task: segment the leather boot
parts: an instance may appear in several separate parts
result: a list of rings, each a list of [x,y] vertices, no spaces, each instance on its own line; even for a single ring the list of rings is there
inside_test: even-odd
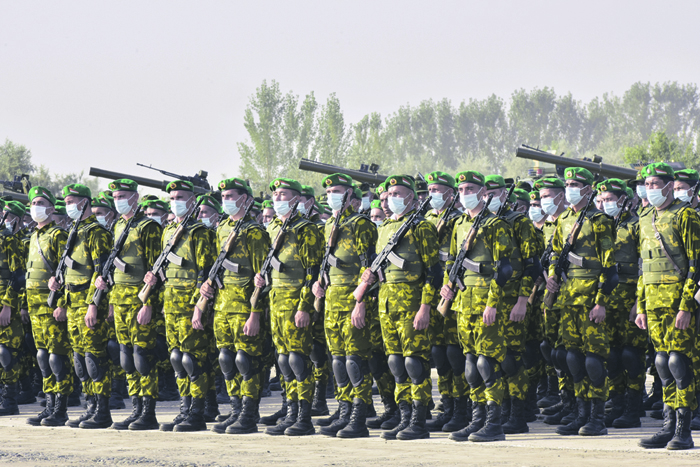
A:
[[[643,403],[643,410],[652,410],[652,408],[657,402],[662,401],[663,396],[662,389],[662,383],[658,375],[654,377],[654,380],[651,389],[647,395],[647,399]]]
[[[323,418],[317,420],[316,423],[318,426],[325,427],[329,426],[339,418],[339,410],[340,404],[333,413],[331,413],[329,417]]]
[[[288,405],[288,400],[284,394],[282,397],[282,405],[281,409],[274,413],[268,416],[260,417],[259,423],[264,425],[273,426],[277,424],[279,420],[286,417],[287,413]]]
[[[372,417],[372,418],[377,416],[376,409],[375,411],[374,403],[373,399],[372,399],[370,404],[367,405],[366,416],[368,418]]]
[[[122,396],[119,390],[120,380],[113,379],[111,385],[110,408],[112,410],[116,410],[123,409],[126,407]]]
[[[37,415],[33,417],[27,418],[27,424],[34,426],[40,426],[42,420],[50,415],[53,411],[53,406],[55,402],[55,393],[45,393],[46,399],[46,405],[43,411]]]
[[[472,418],[470,424],[466,427],[460,430],[453,432],[449,435],[449,439],[460,442],[469,440],[469,436],[473,433],[483,428],[486,420],[486,406],[472,401]]]
[[[426,423],[426,428],[430,431],[442,431],[444,425],[450,421],[454,413],[454,399],[447,396],[442,396],[441,401],[443,408],[443,412],[439,413],[435,418]]]
[[[2,403],[0,403],[0,416],[11,415],[15,415],[19,414],[17,399],[18,395],[18,383],[10,383],[3,385],[2,391]]]
[[[605,404],[605,409],[604,422],[606,427],[612,427],[613,421],[621,416],[624,411],[624,395],[617,393],[611,393],[609,400]]]
[[[218,420],[221,422],[212,426],[211,431],[218,433],[225,433],[227,428],[231,425],[236,422],[240,415],[242,411],[242,403],[240,397],[236,396],[231,396],[230,399],[231,406],[231,410],[228,415],[228,417],[222,420]]]
[[[244,396],[242,402],[242,408],[235,422],[226,428],[225,433],[228,434],[242,434],[255,433],[258,431],[257,424],[259,417],[258,413],[259,401],[250,397]]]
[[[138,419],[132,422],[128,427],[128,429],[133,431],[154,430],[158,430],[160,425],[157,420],[155,412],[156,402],[154,398],[150,396],[145,396],[142,398],[143,404],[143,408],[141,414]]]
[[[327,385],[317,381],[315,383],[315,388],[313,397],[313,401],[311,407],[311,416],[318,416],[329,415],[329,410],[327,405],[326,394],[326,389]]]
[[[138,419],[141,414],[143,407],[143,399],[137,396],[132,396],[132,405],[133,409],[131,414],[127,418],[120,422],[113,423],[112,428],[118,430],[124,430],[128,429],[129,425],[133,422]]]
[[[492,401],[489,401],[486,406],[487,410],[486,422],[482,428],[469,436],[469,441],[476,442],[485,442],[505,440],[505,435],[502,428],[501,421],[501,407],[496,403]]]
[[[205,396],[205,403],[203,415],[205,422],[214,422],[220,414],[217,399],[217,394],[215,389],[210,389]]]
[[[230,397],[228,393],[223,375],[217,375],[215,378],[214,390],[215,390],[217,398],[217,402],[219,405],[224,404],[228,404],[230,401]],[[216,421],[221,421],[218,416]],[[224,418],[228,418],[227,414]]]
[[[68,395],[56,394],[52,414],[40,421],[42,426],[50,426],[55,427],[60,426],[64,426],[68,419],[67,411]]]
[[[110,408],[110,397],[102,395],[93,396],[95,406],[93,415],[88,419],[84,420],[79,424],[79,428],[86,429],[96,429],[109,428],[113,423]]]
[[[413,408],[411,418],[408,427],[400,431],[396,435],[396,439],[401,440],[407,440],[424,439],[430,437],[430,433],[426,426],[426,418],[427,406],[423,405],[420,401],[413,401]]]
[[[354,438],[369,437],[369,432],[367,428],[366,423],[368,404],[366,404],[360,399],[354,399],[352,407],[352,411],[349,422],[345,427],[337,432],[336,437],[343,438]]]
[[[162,380],[162,385],[159,389],[158,399],[161,401],[176,401],[180,398],[174,371],[163,371],[159,376],[159,384]]]
[[[539,399],[540,400],[547,395],[548,382],[548,378],[546,374],[542,376],[541,376],[536,388],[536,399],[539,403]]]
[[[389,430],[394,428],[400,421],[400,416],[397,405],[393,397],[387,397],[382,400],[384,408],[384,413],[378,417],[372,420],[368,420],[365,425],[369,428],[376,429],[380,428]]]
[[[507,421],[510,417],[511,402],[511,398],[509,396],[507,399],[503,399],[503,400],[500,406],[501,408],[501,425],[502,425],[507,422]],[[488,412],[488,407],[487,410]]]
[[[536,405],[537,401],[536,394],[537,396],[537,389],[535,381],[530,381],[524,407],[524,418],[527,423],[533,422],[537,420],[537,414],[540,412]]]
[[[339,431],[347,426],[350,420],[352,405],[350,402],[341,400],[337,402],[338,404],[339,417],[330,425],[320,429],[320,433],[326,436],[335,437]]]
[[[538,401],[536,405],[540,408],[548,407],[555,404],[560,401],[559,396],[558,380],[557,376],[547,376],[547,395]]]
[[[666,447],[669,450],[684,450],[691,449],[695,446],[692,437],[690,425],[692,418],[692,412],[688,407],[683,407],[676,410],[676,429],[673,438],[668,443]]]
[[[27,375],[19,381],[19,393],[17,397],[17,405],[24,405],[31,404],[36,402],[36,398],[33,390],[32,379],[31,375]]]
[[[529,433],[529,428],[525,418],[525,401],[511,397],[511,409],[510,416],[507,422],[501,426],[504,434],[510,434]]]
[[[663,410],[664,416],[664,422],[660,430],[650,438],[642,438],[638,443],[640,447],[651,449],[657,449],[666,447],[667,445],[674,436],[676,428],[676,413],[670,406],[665,405]]]
[[[613,421],[612,426],[615,428],[632,428],[641,427],[641,422],[639,414],[641,409],[642,399],[642,391],[627,389],[624,402],[625,406],[622,415]]]
[[[591,402],[583,399],[584,398],[576,398],[576,417],[573,421],[566,425],[560,426],[556,429],[556,433],[560,435],[567,435],[569,436],[578,435],[580,428],[587,423],[591,412]]]
[[[569,390],[561,390],[560,397],[562,401],[560,410],[553,414],[544,417],[543,422],[550,425],[557,425],[568,424],[571,420],[566,423],[563,423],[563,419],[571,414],[576,412],[576,405],[574,396]],[[543,413],[547,409],[543,409]]]
[[[192,401],[190,406],[189,413],[185,419],[180,423],[174,426],[173,431],[176,432],[184,432],[203,431],[207,429],[206,423],[204,419],[204,414],[205,398],[190,397]]]
[[[191,396],[181,397],[180,411],[178,415],[174,418],[172,422],[160,424],[160,431],[172,432],[175,426],[185,420],[189,414],[189,412],[192,400]]]
[[[81,406],[80,396],[82,392],[81,383],[79,379],[74,376],[73,390],[67,397],[67,407],[77,407]]]
[[[412,414],[412,405],[405,401],[401,401],[398,405],[398,411],[400,415],[400,419],[399,424],[392,429],[391,430],[382,432],[380,436],[381,438],[389,440],[395,440],[398,433],[404,429],[409,426]]]
[[[591,399],[590,403],[591,405],[591,410],[588,422],[579,429],[579,435],[584,436],[596,436],[607,435],[608,432],[605,421],[605,402],[601,399]]]
[[[86,395],[86,412],[85,412],[77,418],[69,420],[65,425],[74,428],[78,428],[82,422],[88,420],[93,417],[96,411],[97,407],[97,397],[94,395]]]
[[[299,403],[299,410],[297,419],[295,423],[287,428],[284,432],[285,435],[290,436],[304,436],[316,434],[315,428],[311,419],[312,403],[307,401],[301,400]],[[325,391],[323,402],[325,403]]]
[[[279,420],[275,426],[272,426],[266,429],[265,433],[269,435],[276,436],[283,435],[286,429],[294,424],[297,420],[299,412],[299,403],[295,401],[287,401],[286,413],[285,417]]]
[[[469,405],[470,399],[464,395],[453,399],[453,409],[451,418],[442,428],[442,432],[454,432],[465,428],[469,423],[468,415],[469,411]]]

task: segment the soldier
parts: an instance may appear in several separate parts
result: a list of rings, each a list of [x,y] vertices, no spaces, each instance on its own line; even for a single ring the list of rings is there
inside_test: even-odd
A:
[[[317,227],[296,211],[292,211],[292,203],[300,200],[302,188],[297,181],[286,178],[277,178],[270,184],[276,216],[271,222],[267,230],[271,238],[275,238],[286,219],[291,217],[290,227],[285,234],[284,244],[277,253],[277,259],[283,266],[271,272],[270,308],[273,339],[278,355],[278,363],[285,380],[287,403],[286,417],[277,425],[266,430],[269,435],[303,436],[316,433],[310,418],[314,384],[312,365],[310,358],[313,347],[313,336],[311,326],[311,315],[314,301],[311,287],[317,279],[323,250],[323,239]],[[264,288],[267,281],[258,273],[255,277],[255,287]]]
[[[0,384],[2,388],[2,401],[0,405],[0,416],[19,414],[18,403],[19,381],[22,368],[21,357],[25,334],[20,313],[25,277],[25,264],[21,240],[17,236],[21,226],[25,210],[19,202],[9,201],[3,206],[4,228],[0,234],[0,296],[2,300],[2,311],[0,311]]]
[[[396,382],[395,397],[401,416],[400,423],[393,429],[382,433],[383,439],[399,439],[403,440],[427,438],[431,435],[425,425],[432,388],[429,363],[431,348],[429,335],[430,311],[439,281],[440,273],[437,234],[434,226],[424,219],[420,219],[399,242],[393,252],[405,260],[404,268],[400,268],[390,262],[384,271],[385,281],[381,283],[379,293],[379,312],[383,338],[389,365]],[[381,251],[414,210],[413,205],[416,198],[415,186],[411,178],[405,175],[395,175],[387,178],[387,201],[394,215],[381,226],[378,233],[377,251]],[[360,291],[375,282],[377,278],[368,268],[363,274]]]
[[[557,434],[564,435],[597,436],[607,434],[604,419],[605,404],[609,393],[605,359],[609,351],[609,341],[604,323],[609,296],[618,282],[614,253],[614,238],[613,225],[610,218],[591,205],[569,256],[570,265],[566,274],[567,280],[561,286],[556,306],[561,308],[560,327],[561,339],[567,351],[566,361],[573,380],[577,407],[577,418],[568,424],[557,428]],[[579,216],[578,212],[587,207],[588,197],[594,195],[592,185],[595,177],[585,168],[568,168],[565,173],[566,197],[571,206],[559,217],[552,244],[552,254],[547,289],[550,293],[557,293],[560,287],[555,276],[555,267],[568,236]]]
[[[117,214],[113,204],[113,199],[111,196],[107,196],[104,192],[100,192],[97,197],[93,198],[91,203],[92,211],[95,216],[98,223],[103,227],[110,231],[113,225],[116,220]]]
[[[161,227],[165,227],[167,224],[167,218],[170,211],[170,206],[168,202],[161,200],[151,200],[143,203],[145,209],[145,213],[147,217],[153,220],[158,223]]]
[[[377,199],[372,201],[371,205],[370,214],[370,218],[375,224],[378,227],[383,223],[386,216],[384,212],[381,207],[381,202]]]
[[[155,350],[156,344],[156,327],[153,310],[157,297],[151,296],[146,303],[142,303],[138,297],[139,289],[147,270],[151,268],[161,249],[159,244],[161,229],[159,225],[140,212],[134,220],[124,245],[119,255],[121,267],[117,266],[113,276],[114,284],[109,293],[109,302],[113,310],[116,337],[120,346],[120,354],[121,366],[127,374],[128,392],[132,399],[132,413],[121,422],[115,422],[111,427],[118,430],[148,430],[159,428],[155,413],[155,400],[158,395],[158,381]],[[116,210],[121,215],[114,228],[114,239],[119,238],[127,223],[136,213],[139,199],[137,182],[127,179],[119,179],[110,183]],[[108,285],[99,277],[95,282],[96,287],[107,291]]]
[[[385,217],[391,217],[393,213],[392,213],[390,208],[389,208],[387,187],[385,182],[377,186],[376,192],[379,197],[380,202],[382,210],[384,211]]]
[[[501,407],[505,386],[501,370],[501,364],[507,355],[504,337],[506,315],[503,311],[506,284],[512,273],[510,263],[513,247],[511,229],[507,222],[487,212],[475,238],[474,244],[467,256],[470,266],[465,272],[462,280],[465,288],[457,292],[456,299],[447,282],[450,269],[472,225],[474,218],[485,208],[485,177],[477,171],[463,171],[456,175],[461,202],[466,212],[455,223],[451,239],[449,257],[446,266],[444,283],[440,295],[447,300],[455,299],[451,308],[457,315],[459,337],[466,358],[465,375],[471,390],[472,408],[472,419],[468,426],[450,434],[450,439],[457,441],[491,441],[505,438],[501,426]]]
[[[67,230],[70,223],[70,219],[67,215],[65,205],[65,201],[61,199],[57,199],[56,201],[54,213],[52,215],[52,219],[56,224],[59,227],[64,230]]]
[[[438,374],[438,386],[443,406],[443,412],[425,425],[432,431],[455,432],[467,426],[471,409],[469,387],[464,375],[465,358],[459,343],[457,332],[457,320],[454,313],[444,317],[436,310],[441,297],[436,293],[431,306],[430,334],[432,345],[432,359]],[[432,207],[425,218],[437,228],[439,252],[440,267],[444,272],[446,263],[449,258],[449,250],[454,224],[461,215],[461,211],[450,209],[452,202],[456,196],[454,178],[445,172],[435,171],[426,176]]]
[[[369,437],[369,432],[366,426],[367,410],[372,403],[372,376],[370,370],[370,360],[372,352],[370,317],[367,313],[365,300],[358,302],[352,298],[352,293],[360,281],[361,274],[366,270],[373,255],[377,237],[376,228],[366,216],[358,214],[353,203],[343,204],[343,197],[348,191],[356,204],[361,201],[362,192],[359,199],[351,177],[339,173],[326,176],[323,181],[333,215],[325,225],[326,242],[331,234],[336,218],[340,216],[335,245],[329,255],[328,283],[325,290],[317,280],[312,289],[316,297],[325,299],[325,330],[333,361],[333,369],[338,389],[339,418],[328,426],[321,429],[321,434],[343,438]]]
[[[264,200],[262,204],[262,219],[261,224],[267,229],[270,223],[275,217],[275,212],[273,206],[272,200]]]
[[[696,385],[691,362],[695,352],[695,344],[697,336],[695,311],[697,306],[692,298],[698,290],[697,284],[698,278],[697,256],[700,249],[700,220],[689,205],[672,197],[674,172],[667,163],[654,163],[646,166],[642,171],[649,203],[653,206],[650,215],[640,217],[639,226],[640,236],[639,253],[643,261],[637,292],[637,312],[636,323],[642,329],[647,329],[656,350],[655,365],[663,384],[664,406],[664,425],[653,437],[641,439],[639,445],[646,448],[689,449],[694,446],[690,428],[693,410],[697,407]]]
[[[211,195],[203,195],[198,197],[199,206],[200,206],[197,218],[199,220],[209,229],[216,231],[222,212],[220,203]]]
[[[512,210],[527,215],[528,213],[530,198],[529,192],[521,188],[516,188],[512,191],[515,196],[515,203],[512,204]]]

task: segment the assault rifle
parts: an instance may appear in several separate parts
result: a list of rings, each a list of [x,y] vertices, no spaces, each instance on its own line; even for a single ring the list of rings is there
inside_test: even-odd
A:
[[[625,196],[625,199],[622,206],[620,211],[616,217],[615,216],[614,225],[614,231],[616,232],[619,226],[622,217],[625,212],[626,208],[627,207],[630,200]]]
[[[458,197],[457,193],[454,193],[450,204],[441,214],[436,225],[436,229],[438,234],[438,238],[441,239],[441,234],[447,224],[450,215],[454,209]]]
[[[319,272],[319,282],[324,291],[330,283],[328,272],[330,266],[339,267],[339,260],[332,253],[335,249],[339,232],[339,227],[341,214],[344,212],[345,206],[351,190],[347,190],[343,195],[341,209],[337,214],[335,218],[328,237],[323,258]],[[316,297],[314,301],[314,307],[317,312],[323,311],[324,302],[322,298]]]
[[[136,165],[158,171],[162,174],[180,180],[188,181],[192,183],[196,186],[203,188],[207,190],[211,190],[211,187],[207,179],[208,172],[200,170],[196,175],[192,176],[186,176],[174,173],[161,169],[156,168],[151,165],[147,165],[139,163]]]
[[[505,210],[510,204],[510,197],[515,187],[515,183],[512,183],[507,193],[506,199],[505,200],[501,205],[496,213],[496,216],[500,218],[503,214]]]

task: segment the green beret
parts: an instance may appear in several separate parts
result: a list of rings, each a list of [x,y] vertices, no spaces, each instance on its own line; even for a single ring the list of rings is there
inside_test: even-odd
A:
[[[681,170],[675,171],[675,180],[679,181],[688,182],[697,182],[700,178],[698,171],[691,169],[683,169]]]
[[[384,183],[379,184],[375,190],[375,192],[377,195],[378,196],[385,192],[386,190],[386,182],[382,182]]]
[[[127,191],[136,192],[138,188],[138,184],[132,180],[128,179],[119,179],[114,181],[109,184],[109,189],[112,191]]]
[[[28,198],[31,204],[34,198],[38,197],[42,197],[46,199],[50,202],[55,205],[56,199],[54,195],[47,189],[43,187],[39,186],[35,186],[29,189]]]
[[[370,207],[372,209],[381,209],[381,201],[377,199],[376,199],[371,202]]]
[[[455,177],[457,185],[464,183],[473,183],[481,186],[485,186],[485,179],[484,175],[479,172],[469,170],[467,171],[458,172]]]
[[[526,201],[524,202],[529,202],[530,198],[529,193],[525,190],[520,188],[516,188],[512,191],[515,196],[517,200]]]
[[[65,201],[61,199],[57,199],[54,205],[55,210],[56,214],[63,215],[67,215],[66,210],[66,205]]]
[[[111,194],[111,192],[102,191],[96,196],[101,200],[106,200],[110,205],[114,206],[114,200]]]
[[[539,191],[535,190],[536,191],[531,191],[529,194],[529,199],[532,200],[541,200]]]
[[[68,196],[77,196],[81,197],[92,198],[91,191],[88,187],[82,184],[71,184],[64,187],[62,191],[62,195],[64,198]]]
[[[302,189],[301,194],[303,195],[301,196],[311,197],[315,197],[315,192],[314,188],[308,185],[301,185]]]
[[[174,180],[167,184],[165,192],[169,193],[172,191],[185,191],[194,192],[194,186],[191,182],[183,180]]]
[[[675,178],[675,173],[669,164],[661,162],[657,163],[652,163],[646,166],[642,170],[642,176],[645,178],[654,176]]]
[[[619,196],[626,192],[627,186],[623,180],[615,178],[605,180],[601,181],[597,184],[597,189],[599,194],[605,192],[613,192]]]
[[[272,200],[264,200],[262,203],[262,209],[273,208],[274,205],[273,204]]]
[[[359,186],[354,186],[353,188],[355,197],[360,200],[362,199],[363,195],[362,191]]]
[[[262,209],[262,205],[260,202],[254,201],[254,204],[252,210],[257,211],[261,211]]]
[[[588,170],[584,168],[578,167],[570,167],[565,170],[565,180],[573,180],[584,184],[591,185],[593,184],[594,178],[593,174]]]
[[[152,208],[153,209],[157,209],[161,210],[165,212],[170,212],[170,204],[164,200],[158,199],[154,200],[149,200],[144,203],[143,204],[144,209]]]
[[[270,191],[274,191],[279,188],[282,188],[294,190],[302,194],[302,189],[301,185],[298,181],[288,178],[284,178],[280,177],[275,179],[270,183],[269,187]]]
[[[233,177],[220,181],[218,185],[219,190],[222,191],[234,189],[241,190],[248,192],[249,187],[246,181],[239,178]]]
[[[548,177],[535,181],[534,186],[535,190],[540,190],[544,188],[556,188],[565,189],[565,183],[561,179],[554,177]]]
[[[140,202],[145,203],[143,202],[155,200],[159,199],[159,197],[155,195],[151,194],[147,194],[142,197],[141,196]]]
[[[326,187],[339,186],[353,186],[354,181],[351,177],[345,174],[340,173],[337,173],[326,176],[322,181],[322,186]]]
[[[407,175],[392,175],[386,179],[385,183],[388,191],[389,188],[393,186],[403,186],[408,188],[415,192],[415,184],[411,177]]]
[[[17,201],[7,201],[2,209],[6,212],[13,214],[20,218],[24,217],[26,210],[23,204]]]
[[[115,209],[113,204],[108,198],[104,197],[98,197],[100,196],[91,199],[91,206],[99,208],[100,207],[106,208],[111,210]]]
[[[626,194],[629,199],[631,200],[634,198],[635,192],[629,187],[627,187],[625,191]]]
[[[212,195],[206,194],[198,197],[197,199],[198,203],[202,206],[208,206],[212,208],[220,214],[223,212],[221,205]]]
[[[435,171],[427,174],[426,179],[428,185],[437,184],[446,186],[450,188],[455,188],[455,179],[450,175],[444,172],[440,171]]]
[[[421,180],[417,180],[415,183],[415,189],[416,193],[427,193],[428,191],[428,183]]]
[[[493,174],[485,177],[485,185],[488,190],[502,188],[506,186],[504,178],[499,175]]]

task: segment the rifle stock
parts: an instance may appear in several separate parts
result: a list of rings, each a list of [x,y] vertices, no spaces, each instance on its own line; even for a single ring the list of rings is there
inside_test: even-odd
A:
[[[90,205],[90,201],[89,198],[81,210],[79,219],[74,220],[61,256],[55,271],[54,278],[60,283],[61,289],[64,285],[64,272],[67,264],[66,260],[76,241],[78,227],[87,209]],[[60,288],[59,291],[50,291],[47,303],[49,307],[53,308],[57,305],[58,297],[61,295]]]

